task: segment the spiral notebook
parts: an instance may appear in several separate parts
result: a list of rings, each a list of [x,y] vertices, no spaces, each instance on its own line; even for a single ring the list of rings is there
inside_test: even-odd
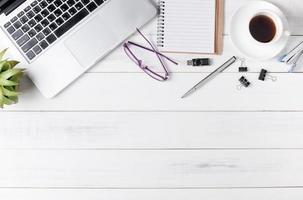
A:
[[[192,53],[220,54],[222,50],[223,20],[223,0],[160,0],[159,3],[160,11],[157,30],[158,39],[157,44],[160,51],[167,52]]]

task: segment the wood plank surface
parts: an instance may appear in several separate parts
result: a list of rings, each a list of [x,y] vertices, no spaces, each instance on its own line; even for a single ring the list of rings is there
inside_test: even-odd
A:
[[[10,112],[6,113],[0,113],[1,128],[0,139],[0,148],[3,149],[164,149],[182,149],[186,148],[219,149],[231,149],[276,148],[280,149],[285,148],[303,148],[303,125],[301,122],[303,118],[303,112],[268,112],[264,113],[256,112],[147,112],[19,112]]]
[[[181,64],[177,66],[169,65],[169,69],[172,73],[172,79],[165,83],[159,83],[150,79],[128,60],[120,47],[53,100],[44,99],[28,79],[25,79],[21,87],[22,93],[19,104],[0,111],[0,200],[36,200],[40,199],[77,200],[83,199],[134,200],[140,199],[211,200],[256,200],[301,200],[303,196],[303,162],[301,158],[303,154],[302,122],[303,116],[303,96],[301,92],[303,65],[302,59],[295,73],[288,73],[289,66],[279,63],[274,59],[267,61],[246,60],[250,72],[242,74],[238,73],[239,62],[187,99],[181,100],[180,97],[184,92],[231,56],[240,55],[229,38],[229,23],[233,12],[250,0],[225,0],[225,22],[224,51],[222,56],[200,55],[214,58],[212,67],[191,68],[184,64],[194,55],[176,54],[167,54]],[[303,3],[299,0],[269,0],[280,7],[287,15],[290,22],[292,35],[284,53],[303,40]],[[272,75],[279,77],[277,82],[261,82],[256,79],[261,68],[268,69]],[[252,87],[237,91],[238,79],[244,74],[252,83]],[[156,20],[142,30],[150,38],[155,40]],[[154,63],[153,57],[143,56],[146,63]],[[142,42],[135,34],[130,40]]]
[[[240,58],[245,58],[241,54],[233,45],[231,40],[229,36],[224,36],[224,50],[222,55],[198,55],[198,57],[207,57],[212,58],[212,66],[196,67],[191,67],[186,65],[187,60],[197,57],[197,55],[185,54],[175,54],[167,53],[166,55],[176,61],[180,65],[176,65],[168,63],[170,73],[191,73],[210,72],[223,63],[232,56],[236,56]],[[95,72],[99,73],[104,72],[108,73],[112,72],[113,73],[122,72],[127,73],[134,72],[138,73],[138,72],[142,73],[142,70],[131,61],[126,56],[122,47],[118,47],[117,49],[104,60],[88,71],[91,72]],[[260,72],[261,68],[263,67],[272,72],[288,72],[290,67],[283,63],[279,63],[276,58],[272,59],[268,61],[258,61],[246,58],[246,63],[250,73]],[[157,61],[154,56],[141,51],[137,51],[137,55],[141,56],[145,63],[154,66],[158,66]],[[289,51],[301,41],[303,40],[303,36],[293,36],[289,38],[289,43],[285,49],[281,54],[285,53]],[[238,72],[238,68],[240,64],[239,60],[235,65],[225,72]],[[134,41],[143,45],[145,43],[136,35],[128,40]],[[302,64],[303,62],[301,59],[295,72],[302,72],[303,68]],[[155,37],[149,37],[153,40],[155,40]],[[154,68],[159,70],[160,72],[160,68]]]
[[[238,111],[303,111],[303,95],[300,91],[303,80],[301,73],[290,74],[286,73],[277,73],[272,75],[277,77],[279,81],[273,82],[269,80],[265,82],[258,80],[259,74],[253,73],[245,75],[252,85],[239,91],[237,88],[241,74],[235,73],[229,73],[221,74],[205,85],[194,94],[182,100],[181,96],[190,88],[208,74],[185,73],[187,74],[174,74],[171,81],[163,83],[147,78],[145,74],[137,73],[128,74],[122,73],[107,74],[99,73],[91,73],[83,76],[70,87],[54,99],[46,99],[28,82],[22,85],[22,93],[19,104],[8,107],[5,110],[14,110],[18,111],[31,110],[39,111],[44,110],[57,111],[64,110],[68,111],[72,110],[83,111],[154,111]]]
[[[201,188],[217,187],[220,188],[267,187],[303,187],[303,162],[302,160],[303,150],[210,150],[127,150],[17,150],[0,150],[0,157],[1,161],[0,170],[0,187],[52,187],[91,188]]]
[[[51,200],[55,199],[74,200],[82,200],[86,199],[93,200],[98,200],[102,199],[111,200],[151,200],[160,199],[189,200],[187,199],[196,200],[206,199],[209,200],[220,200],[224,199],[241,200],[244,198],[247,200],[267,200],[271,199],[278,200],[301,200],[303,195],[303,190],[300,188],[276,188],[278,189],[269,188],[259,189],[254,188],[250,189],[147,189],[119,189],[80,189],[82,190],[74,189],[0,189],[0,199],[13,200],[19,199],[26,200]]]

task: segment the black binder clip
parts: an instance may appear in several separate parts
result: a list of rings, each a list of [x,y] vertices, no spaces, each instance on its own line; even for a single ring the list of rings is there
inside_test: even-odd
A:
[[[245,87],[245,88],[249,87],[251,83],[243,76],[239,79],[240,85],[237,86],[237,89],[240,90],[243,88],[241,87]]]
[[[248,72],[248,67],[247,67],[245,62],[247,61],[243,58],[240,59],[241,63],[241,64],[239,68],[239,72]]]
[[[277,82],[277,77],[269,75],[268,76],[268,71],[264,69],[262,69],[259,76],[259,80],[264,81],[267,79],[269,79],[275,82],[276,80]]]

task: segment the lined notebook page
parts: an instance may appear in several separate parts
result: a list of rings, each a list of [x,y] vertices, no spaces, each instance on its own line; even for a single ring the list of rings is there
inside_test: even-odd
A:
[[[158,33],[163,33],[162,37],[159,37],[160,42],[159,48],[161,51],[178,52],[203,53],[215,53],[215,42],[216,20],[216,0],[164,0],[160,4],[162,12],[163,23],[159,25],[158,29]]]

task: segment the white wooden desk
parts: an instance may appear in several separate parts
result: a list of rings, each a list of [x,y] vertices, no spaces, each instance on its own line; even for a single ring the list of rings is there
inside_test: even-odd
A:
[[[297,73],[287,73],[288,67],[275,61],[262,62],[246,61],[250,71],[246,76],[252,83],[252,88],[236,91],[237,80],[242,75],[237,72],[239,62],[188,98],[181,100],[180,96],[195,83],[232,55],[238,55],[230,40],[228,33],[228,23],[233,12],[249,0],[226,0],[226,21],[224,41],[224,55],[215,57],[215,66],[194,69],[186,66],[171,66],[172,78],[169,82],[159,83],[149,78],[128,60],[120,48],[99,65],[88,72],[55,99],[51,100],[44,99],[29,81],[25,80],[22,87],[23,93],[18,104],[0,111],[0,200],[7,200],[83,200],[169,200],[199,200],[203,199],[210,200],[270,200],[303,200],[303,67],[298,66]],[[288,46],[289,49],[303,38],[303,4],[301,0],[271,0],[282,8],[290,20],[293,35]],[[277,82],[263,82],[256,80],[262,66],[279,78]],[[155,22],[142,31],[154,38]],[[191,55],[171,55],[184,63]]]

